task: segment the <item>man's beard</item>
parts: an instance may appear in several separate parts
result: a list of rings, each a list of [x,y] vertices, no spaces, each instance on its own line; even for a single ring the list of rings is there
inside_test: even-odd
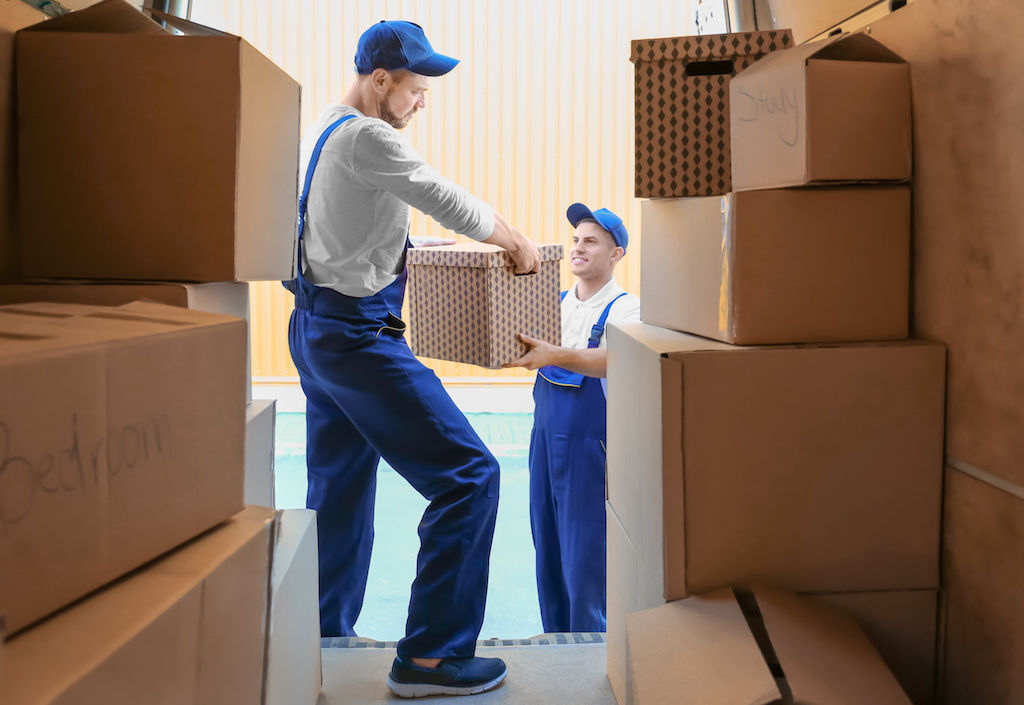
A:
[[[402,129],[408,124],[415,112],[415,108],[404,116],[399,117],[391,110],[388,98],[390,97],[390,92],[385,98],[379,109],[380,118],[396,129]]]

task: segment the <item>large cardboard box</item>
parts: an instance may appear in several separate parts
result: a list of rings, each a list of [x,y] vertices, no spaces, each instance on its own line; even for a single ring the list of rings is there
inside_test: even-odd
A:
[[[935,705],[938,590],[895,590],[804,594],[804,598],[832,607],[853,617],[864,631],[915,705]],[[653,561],[640,553],[627,534],[613,508],[606,504],[608,540],[607,643],[607,674],[618,703],[625,703],[628,665],[626,651],[626,623],[628,615],[665,604],[663,567],[660,560]]]
[[[274,510],[249,507],[228,522],[122,580],[15,637],[7,643],[8,668],[0,681],[4,701],[21,705],[210,705],[250,705],[263,702],[268,607],[275,522]]]
[[[0,460],[0,544],[4,544],[9,569],[4,572],[9,633],[22,628],[235,514],[242,506],[244,470],[244,391],[245,323],[241,319],[155,304],[135,303],[116,308],[49,303],[0,307]]]
[[[666,600],[726,587],[762,582],[798,592],[818,592],[937,588],[938,574],[944,415],[945,349],[939,344],[921,341],[839,345],[740,347],[638,323],[609,326],[608,381],[608,498],[634,544],[651,561],[664,560]]]
[[[275,506],[274,468],[275,454],[276,400],[255,400],[248,403],[246,409],[245,454],[245,485],[244,500],[247,505]]]
[[[191,283],[181,282],[131,282],[117,281],[41,280],[0,282],[0,305],[39,302],[54,302],[109,306],[115,306],[138,301],[150,301],[197,310],[243,318],[248,322],[250,318],[248,282]],[[251,401],[251,344],[247,336],[246,353],[246,402]],[[265,503],[246,501],[251,505]]]
[[[123,0],[106,0],[91,7],[21,30],[16,37],[19,136],[22,267],[24,276],[209,281],[289,279],[293,276],[295,260],[299,126],[299,84],[240,38],[179,20],[173,23],[191,36],[174,36]]]
[[[730,172],[729,85],[731,78],[768,53],[792,45],[790,30],[774,30],[761,32],[632,40],[630,60],[635,64],[635,196],[640,197],[671,197],[717,195],[732,191]]]
[[[857,33],[778,51],[738,75],[729,85],[733,190],[744,190],[842,182],[907,181],[912,175],[912,153],[910,67],[900,57],[866,34]]]
[[[809,705],[910,705],[910,701],[857,624],[849,617],[786,592],[759,587],[747,596],[738,596],[728,589],[632,614],[628,619],[629,681],[625,705],[762,705],[775,702]]]
[[[563,249],[561,245],[540,245],[541,265],[537,274],[516,275],[510,255],[500,247],[472,242],[450,246],[410,248],[407,255],[410,347],[419,356],[496,368],[521,356],[527,349],[516,336],[524,334],[558,345],[561,339],[560,280],[559,264]],[[392,322],[396,333],[404,329],[404,323]]]
[[[910,273],[910,191],[905,186],[875,187],[783,189],[734,193],[721,197],[652,200],[642,203],[643,229],[641,319],[646,322],[735,344],[764,344],[902,339],[908,336]]]
[[[317,533],[315,511],[296,509],[280,511],[276,536],[271,581],[271,605],[267,635],[266,684],[263,705],[316,705],[322,679],[320,636]]]
[[[19,275],[20,259],[17,249],[17,152],[16,147],[17,139],[15,126],[14,39],[16,31],[44,20],[43,14],[20,0],[0,0],[0,279],[14,278]]]

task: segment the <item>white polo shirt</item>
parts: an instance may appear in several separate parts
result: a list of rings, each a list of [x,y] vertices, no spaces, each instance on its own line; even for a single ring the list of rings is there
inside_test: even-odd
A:
[[[561,303],[562,334],[562,346],[570,348],[587,348],[592,328],[596,323],[607,304],[624,292],[613,276],[598,292],[585,301],[580,301],[576,296],[577,285],[572,286]],[[606,324],[631,322],[640,320],[640,298],[631,294],[626,294],[612,305]],[[601,337],[599,347],[603,349],[607,347],[607,334]]]

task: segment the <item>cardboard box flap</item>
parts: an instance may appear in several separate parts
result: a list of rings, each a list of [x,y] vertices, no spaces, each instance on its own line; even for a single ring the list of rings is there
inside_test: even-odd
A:
[[[821,43],[819,49],[808,58],[831,60],[878,62],[887,63],[905,63],[904,59],[862,31],[857,33],[842,35]]]
[[[725,350],[734,348],[735,346],[705,338],[680,332],[645,323],[635,322],[612,324],[610,325],[618,328],[627,335],[658,354],[664,356],[673,357],[672,353],[712,350]]]
[[[737,34],[638,39],[631,41],[630,61],[634,63],[652,61],[679,60],[685,59],[696,60],[727,60],[742,56],[758,56],[791,45],[793,40],[788,29]]]
[[[893,63],[903,63],[903,59],[876,40],[863,33],[855,33],[828,38],[820,41],[801,45],[770,53],[745,70],[742,75],[753,75],[784,67],[790,67],[797,64],[803,64],[812,59]]]
[[[188,36],[234,37],[234,35],[206,26],[151,8],[146,8],[146,12],[152,16]]]
[[[677,705],[681,703],[705,705],[766,705],[778,701],[781,695],[772,674],[751,634],[745,617],[731,589],[719,591],[627,615],[627,634],[632,693],[636,701],[645,705]]]
[[[93,6],[50,19],[21,31],[99,33],[142,34],[169,34],[166,30],[124,0],[103,0]]]
[[[877,705],[911,705],[910,701],[867,637],[851,617],[794,595],[758,586],[753,591],[770,642],[795,702],[819,705],[858,705],[867,702]]]
[[[511,267],[513,263],[511,257],[506,250],[497,246],[476,242],[459,243],[459,244],[434,247],[410,248],[407,252],[407,264],[412,265],[423,265],[488,268]],[[561,260],[563,256],[563,246],[558,244],[538,245],[542,262]]]

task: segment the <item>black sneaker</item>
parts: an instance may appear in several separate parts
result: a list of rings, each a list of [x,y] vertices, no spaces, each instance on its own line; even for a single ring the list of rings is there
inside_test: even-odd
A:
[[[387,681],[388,688],[399,697],[412,698],[433,695],[469,695],[481,693],[497,687],[506,678],[507,670],[504,662],[498,658],[443,658],[436,668],[420,667],[400,657],[396,657]]]

